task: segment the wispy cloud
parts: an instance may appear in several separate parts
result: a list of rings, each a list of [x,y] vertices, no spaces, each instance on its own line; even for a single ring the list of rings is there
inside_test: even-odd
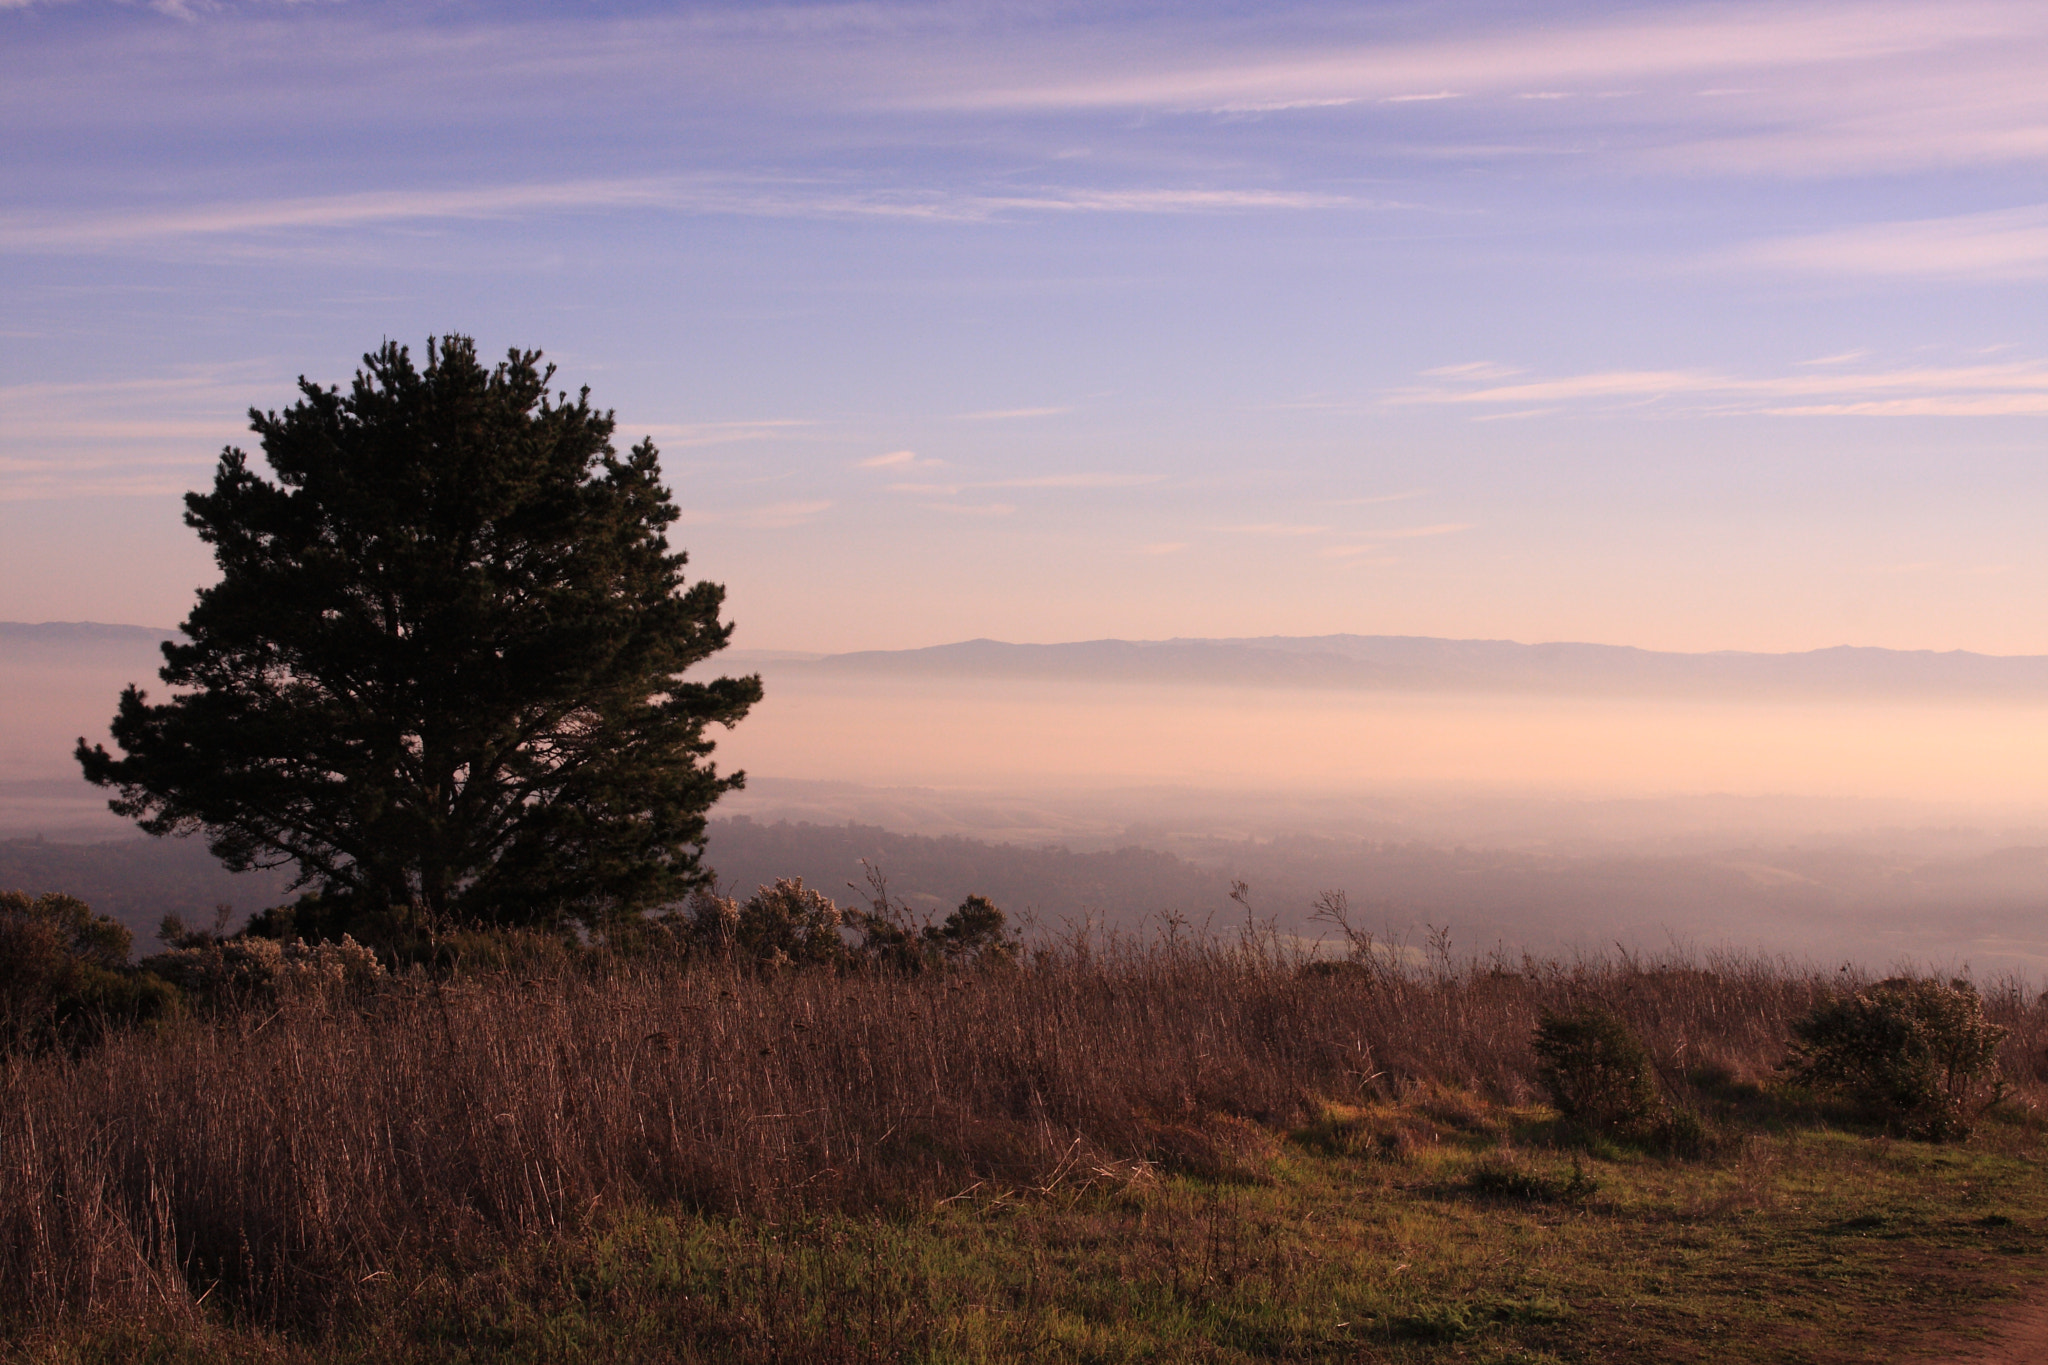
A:
[[[1399,37],[1369,36],[1376,23],[1345,30],[1331,6],[1277,7],[1261,26],[1180,14],[1169,24],[1125,11],[858,3],[723,7],[633,15],[450,19],[433,7],[398,21],[389,7],[330,7],[313,42],[291,26],[243,24],[232,40],[131,47],[81,80],[78,61],[26,61],[8,73],[17,111],[104,106],[115,91],[141,109],[212,110],[220,120],[324,128],[382,109],[407,124],[557,111],[600,128],[635,120],[678,126],[704,113],[820,118],[896,120],[884,142],[958,147],[958,114],[1159,112],[1240,116],[1295,111],[1305,118],[1398,120],[1400,146],[1430,154],[1569,156],[1667,173],[1837,174],[1845,170],[2035,163],[2048,159],[2048,9],[2028,0],[1699,0],[1650,6],[1590,6],[1550,12],[1468,6],[1445,8]],[[1298,195],[1295,184],[1016,188],[994,177],[975,187],[881,193],[836,185],[701,184],[690,195],[728,201],[719,211],[976,219],[1013,213],[1271,210],[1351,201]],[[16,226],[51,248],[49,223]],[[922,133],[913,120],[933,113],[941,119]],[[1475,135],[1473,118],[1500,121]],[[218,79],[194,80],[204,61]]]
[[[1999,211],[1860,226],[1758,243],[1734,252],[1729,259],[1738,264],[1846,275],[1936,278],[2025,279],[2048,277],[2048,204]]]
[[[114,497],[119,498],[139,497],[174,498],[193,489],[194,481],[126,469],[109,472],[87,472],[72,470],[44,479],[0,479],[0,503],[44,502],[61,499]]]
[[[636,436],[643,433],[669,448],[699,447],[765,440],[788,435],[794,431],[819,425],[814,419],[760,419],[704,423],[622,425],[621,431]]]
[[[204,485],[224,444],[256,449],[246,416],[251,408],[276,408],[296,398],[290,368],[272,361],[256,360],[237,363],[186,367],[159,374],[117,379],[0,386],[0,495],[10,499],[104,495],[162,495]],[[767,439],[816,425],[811,419],[786,418],[700,423],[621,423],[621,443],[649,435],[666,450]]]
[[[1476,361],[1430,368],[1420,372],[1426,377],[1446,379],[1477,380],[1509,378],[1524,372],[1516,368],[1502,365],[1489,361]]]
[[[1503,407],[1535,411],[1661,408],[1710,414],[1756,414],[1802,416],[2003,416],[2048,414],[2048,362],[2021,361],[1998,364],[1826,370],[1802,367],[1799,373],[1761,378],[1735,376],[1708,370],[1615,370],[1477,388],[1438,387],[1389,395],[1388,404],[1438,404]]]
[[[967,504],[948,502],[925,502],[917,505],[924,509],[971,517],[1001,517],[1013,514],[1016,509],[1013,504],[1003,503]]]
[[[1075,410],[1070,407],[1031,407],[982,411],[957,414],[955,420],[972,421],[991,421],[1028,419],[1069,414]]]
[[[1454,534],[1475,529],[1475,523],[1443,523],[1434,525],[1398,528],[1362,532],[1363,538],[1357,542],[1325,546],[1317,552],[1322,557],[1337,559],[1354,559],[1366,555],[1385,554],[1386,542],[1430,538]],[[1392,559],[1380,559],[1373,562],[1392,562]]]
[[[163,374],[116,380],[23,384],[0,387],[0,496],[8,500],[97,495],[156,495],[179,492],[203,484],[223,445],[247,442],[247,412],[252,405],[273,404],[291,391],[269,363],[251,361],[245,364],[189,367]]]
[[[937,467],[945,462],[935,458],[920,458],[913,450],[901,449],[857,460],[857,468],[899,471],[916,468]]]
[[[899,482],[888,485],[891,490],[908,494],[953,496],[969,490],[1063,489],[1097,489],[1139,487],[1164,481],[1166,475],[1083,471],[995,480],[966,480],[945,483],[931,482]]]
[[[255,394],[264,383],[276,380],[272,367],[261,362],[245,362],[239,365],[194,367],[160,375],[118,379],[28,383],[0,386],[0,412],[11,416],[26,411],[46,410],[54,405],[70,411],[99,406],[145,403],[155,406],[231,403],[238,420],[250,404],[236,401],[231,395]]]
[[[1172,541],[1168,542],[1154,542],[1139,546],[1139,553],[1151,556],[1162,556],[1174,554],[1189,548],[1189,542],[1181,541]]]
[[[1323,109],[1347,106],[1359,102],[1353,97],[1334,97],[1285,100],[1251,101],[1229,103],[1217,106],[1215,112],[1227,114],[1263,114],[1308,109]]]
[[[1430,110],[1439,102],[1490,105],[1533,138],[1495,139],[1475,154],[1570,153],[1642,169],[1794,174],[2048,159],[2048,87],[2038,76],[2048,52],[2048,11],[2023,0],[1961,0],[1957,3],[1844,4],[1834,0],[1784,3],[1705,3],[1543,17],[1540,22],[1467,18],[1432,35],[1390,41],[1237,44],[1149,60],[1111,45],[1038,72],[977,70],[950,89],[899,96],[912,106],[966,109],[1232,111],[1365,104]],[[1582,120],[1551,138],[1544,111],[1568,105],[1599,109],[1597,151]]]
[[[1038,194],[987,195],[957,190],[852,191],[831,182],[685,180],[646,178],[479,186],[459,189],[398,190],[140,210],[17,212],[0,216],[0,251],[30,252],[107,250],[180,240],[371,228],[407,223],[528,218],[541,215],[641,210],[691,215],[827,218],[880,218],[968,223],[1041,213],[1163,214],[1332,208],[1354,203],[1346,196],[1264,189],[1049,190]],[[1007,415],[1047,415],[1024,409]]]
[[[1229,101],[1345,98],[1442,99],[1460,92],[1552,92],[1564,87],[1612,87],[1640,77],[1689,76],[1728,71],[1761,71],[1872,60],[2042,32],[2040,15],[2021,3],[1903,4],[1864,8],[1852,23],[1839,3],[1676,5],[1614,18],[1592,13],[1575,21],[1548,19],[1540,25],[1472,24],[1453,37],[1282,50],[1252,48],[1239,57],[1163,68],[1156,63],[1078,79],[957,93],[954,104],[1009,107],[1156,105],[1210,107]]]
[[[1219,526],[1214,529],[1224,533],[1269,536],[1294,537],[1306,537],[1328,533],[1332,528],[1325,524],[1263,522]]]
[[[1659,398],[1675,392],[1699,393],[1724,391],[1737,382],[1702,371],[1629,371],[1599,372],[1474,389],[1447,389],[1421,390],[1391,398],[1392,403],[1459,403],[1480,404],[1560,402],[1592,398]]]
[[[1947,417],[2048,415],[2048,391],[2034,394],[2013,394],[1990,396],[1946,395],[1891,399],[1795,404],[1769,409],[1773,414],[1790,416]]]
[[[699,508],[685,509],[679,519],[680,523],[693,525],[714,524],[752,529],[787,529],[811,523],[835,505],[829,499],[782,502],[743,508],[716,510]]]
[[[1428,489],[1412,489],[1395,493],[1326,500],[1325,505],[1332,506],[1360,506],[1385,504],[1406,501],[1427,495]]]
[[[1476,528],[1474,523],[1442,523],[1433,525],[1390,529],[1368,533],[1376,540],[1402,540],[1426,538],[1458,533]]]
[[[1116,488],[1141,486],[1161,482],[1166,476],[1158,474],[1137,474],[1102,472],[1073,472],[984,482],[969,486],[992,488]]]
[[[1136,213],[1148,214],[1270,209],[1312,209],[1346,207],[1359,202],[1347,195],[1273,189],[1133,189],[1129,190],[1070,190],[1031,195],[973,197],[960,202],[972,216],[990,216],[1007,211]]]
[[[473,187],[455,190],[403,190],[114,212],[16,213],[0,216],[0,249],[95,248],[177,237],[232,235],[295,229],[334,229],[432,219],[487,219],[543,212],[670,206],[675,202],[674,189],[650,180],[590,180],[554,183]]]

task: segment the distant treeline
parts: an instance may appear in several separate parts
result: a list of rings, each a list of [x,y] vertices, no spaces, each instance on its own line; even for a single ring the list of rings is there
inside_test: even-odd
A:
[[[866,897],[866,865],[884,873],[890,892],[917,909],[944,912],[969,894],[983,894],[1015,914],[1027,914],[1049,927],[1091,916],[1125,927],[1163,910],[1201,916],[1230,909],[1228,878],[1170,853],[1139,847],[1079,854],[1061,846],[1019,846],[954,836],[934,837],[895,833],[875,826],[754,821],[744,816],[712,822],[707,854],[724,888],[742,895],[779,877],[797,877],[843,902]]]
[[[1619,940],[1639,946],[1760,942],[1795,955],[1884,965],[1896,959],[1938,960],[2038,974],[2048,954],[2039,908],[2048,902],[2048,848],[2016,847],[1979,857],[1911,862],[1857,847],[1737,848],[1715,853],[1580,855],[1303,836],[1263,840],[1177,839],[1172,852],[1137,846],[1098,852],[900,833],[869,825],[755,820],[741,816],[711,822],[707,858],[724,890],[743,897],[781,877],[797,877],[845,905],[867,900],[866,867],[882,871],[892,896],[939,916],[978,893],[1042,932],[1085,923],[1126,930],[1157,928],[1162,912],[1216,932],[1233,933],[1246,911],[1229,896],[1234,878],[1247,882],[1252,911],[1290,933],[1316,933],[1309,907],[1326,890],[1345,890],[1362,923],[1419,945],[1432,925],[1449,926],[1460,950],[1599,948]],[[132,838],[94,844],[0,839],[0,890],[72,893],[148,939],[165,913],[204,923],[219,903],[232,904],[238,918],[287,899],[288,874],[277,872],[230,876],[193,840]]]
[[[200,840],[133,838],[90,843],[64,843],[35,838],[0,840],[0,890],[19,890],[35,897],[59,891],[79,898],[147,940],[167,913],[205,922],[219,904],[231,904],[242,917],[285,899],[290,876],[282,871],[233,875],[221,867]]]
[[[2048,954],[2038,908],[2048,901],[2048,848],[2013,848],[1978,857],[1917,863],[1857,847],[1737,848],[1715,853],[1580,855],[1306,836],[1265,839],[1177,839],[1175,853],[1137,846],[1102,852],[901,834],[870,826],[755,821],[740,817],[712,822],[708,858],[727,887],[744,892],[781,876],[796,876],[843,899],[863,877],[862,860],[885,871],[892,894],[936,911],[976,892],[1049,930],[1085,921],[1131,930],[1168,911],[1221,933],[1244,921],[1246,911],[1229,897],[1233,880],[1248,883],[1251,910],[1289,932],[1317,933],[1309,908],[1325,890],[1345,890],[1363,923],[1420,944],[1431,925],[1448,926],[1461,950],[1602,948],[1618,940],[1639,946],[1762,941],[1790,954],[1882,965],[1898,958],[1955,959],[2037,973]]]

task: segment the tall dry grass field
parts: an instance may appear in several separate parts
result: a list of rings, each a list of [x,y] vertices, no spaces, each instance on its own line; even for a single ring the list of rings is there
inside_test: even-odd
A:
[[[394,983],[371,995],[302,997],[115,1037],[80,1058],[13,1059],[0,1076],[0,1315],[21,1322],[190,1314],[202,1298],[260,1323],[309,1327],[334,1318],[394,1264],[576,1227],[604,1211],[649,1204],[758,1215],[895,1205],[997,1186],[1019,1189],[1124,1177],[1137,1162],[1220,1171],[1326,1104],[1455,1087],[1507,1103],[1535,1096],[1531,1032],[1542,1010],[1601,999],[1648,1042],[1670,1093],[1768,1074],[1782,1062],[1790,1022],[1848,978],[1759,958],[1449,963],[1426,970],[1313,963],[1266,945],[1075,939],[1010,967],[909,977],[810,970],[763,972],[642,960],[559,960],[546,968]],[[2036,1064],[2048,1039],[2048,1011],[2015,983],[1988,990],[1987,1011],[2011,1029],[2000,1065],[2020,1104],[2048,1097]]]

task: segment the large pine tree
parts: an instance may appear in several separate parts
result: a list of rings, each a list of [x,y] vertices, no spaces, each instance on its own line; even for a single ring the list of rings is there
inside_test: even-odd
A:
[[[130,685],[111,727],[122,757],[80,739],[77,754],[89,781],[119,790],[110,807],[158,835],[200,832],[230,868],[296,864],[301,879],[361,915],[392,916],[420,927],[466,923],[595,924],[675,899],[707,878],[700,862],[707,809],[743,776],[716,773],[706,726],[735,724],[762,694],[758,677],[683,682],[681,674],[728,643],[719,584],[684,581],[685,558],[664,535],[678,515],[647,440],[618,457],[611,414],[549,389],[555,372],[526,351],[486,369],[468,338],[429,339],[424,370],[395,342],[368,356],[347,393],[300,380],[301,400],[281,414],[250,412],[275,482],[254,473],[241,449],[224,450],[211,492],[188,494],[186,520],[213,549],[222,577],[201,593],[159,676],[175,691],[158,704]]]

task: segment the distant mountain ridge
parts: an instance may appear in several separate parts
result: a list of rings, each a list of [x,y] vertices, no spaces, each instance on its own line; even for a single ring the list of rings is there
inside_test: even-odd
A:
[[[1620,696],[1937,698],[2048,702],[2048,655],[2014,655],[1842,646],[1790,653],[1731,651],[1680,653],[1601,644],[1338,634],[1306,637],[1177,638],[1153,641],[1109,639],[1047,644],[1019,644],[983,638],[923,648],[810,655],[787,651],[736,651],[707,661],[706,668],[721,672],[759,668],[784,677],[836,678],[875,677],[1058,681],[1435,693]],[[156,652],[157,642],[180,637],[176,629],[89,622],[0,623],[0,662]]]
[[[51,622],[33,623],[0,621],[0,644],[21,643],[54,646],[69,644],[133,644],[148,645],[180,636],[178,629],[92,622]]]
[[[1347,635],[1018,644],[982,639],[920,649],[843,653],[782,667],[813,675],[987,678],[1310,688],[1372,691],[1613,695],[1942,697],[2048,701],[2048,655],[1999,656],[1957,651],[1909,651],[1847,646],[1780,654],[1733,651],[1687,654],[1608,645]]]

